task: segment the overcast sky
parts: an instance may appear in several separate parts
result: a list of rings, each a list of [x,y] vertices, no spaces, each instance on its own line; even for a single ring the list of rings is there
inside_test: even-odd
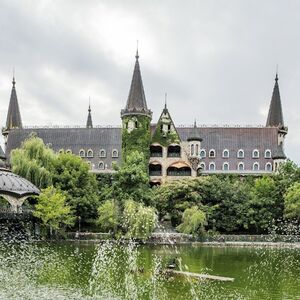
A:
[[[300,165],[300,59],[300,1],[247,0],[165,1],[161,0],[141,1],[86,1],[0,0],[0,111],[1,125],[5,123],[11,89],[12,73],[15,68],[17,94],[24,125],[85,125],[89,99],[91,98],[93,123],[101,125],[120,125],[120,111],[126,104],[134,63],[136,40],[139,40],[140,63],[148,107],[153,111],[153,122],[157,121],[164,104],[164,93],[168,94],[168,107],[176,125],[184,124],[190,125],[196,117],[198,124],[231,124],[250,125],[265,124],[273,88],[277,63],[279,67],[279,82],[285,123],[289,128],[285,149],[288,157]]]

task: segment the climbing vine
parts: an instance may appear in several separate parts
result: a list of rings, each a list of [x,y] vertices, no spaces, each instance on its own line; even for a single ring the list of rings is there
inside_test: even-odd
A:
[[[171,122],[163,122],[162,120],[158,120],[160,121],[158,122],[154,133],[152,139],[151,143],[157,143],[165,147],[166,147],[173,143],[180,143],[180,139],[176,131],[177,130],[175,130],[168,132],[163,132],[161,131],[161,127],[163,124],[167,124],[167,125]]]

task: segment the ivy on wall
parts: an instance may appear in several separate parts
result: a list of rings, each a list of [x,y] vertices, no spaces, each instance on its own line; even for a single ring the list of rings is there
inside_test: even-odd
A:
[[[163,125],[167,125],[171,124],[171,120],[162,121],[161,118],[157,124],[155,131],[153,135],[151,143],[157,143],[165,147],[166,147],[173,143],[180,143],[180,138],[176,130],[172,130],[169,132],[162,132],[161,130],[161,126]]]
[[[125,161],[128,155],[134,151],[139,151],[137,152],[143,153],[145,160],[145,165],[148,171],[148,166],[150,155],[150,143],[151,139],[150,128],[150,118],[146,116],[127,116],[123,118],[122,139],[122,157]],[[138,127],[131,130],[133,131],[127,131],[126,125],[130,121],[137,122]]]

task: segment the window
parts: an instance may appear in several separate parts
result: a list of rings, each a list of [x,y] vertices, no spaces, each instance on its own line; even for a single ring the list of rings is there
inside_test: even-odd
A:
[[[101,149],[99,153],[99,156],[102,157],[106,157],[106,151],[103,149]]]
[[[269,161],[267,164],[266,162],[265,169],[265,170],[271,172],[272,170],[272,165]]]
[[[87,152],[87,157],[93,157],[93,150],[91,149],[90,148]]]
[[[138,128],[138,121],[135,121],[135,128]]]
[[[271,158],[271,152],[268,148],[265,152],[265,158]]]
[[[92,165],[90,161],[87,161],[87,163],[90,169],[92,169]]]
[[[225,149],[223,151],[223,156],[222,154],[223,158],[229,158],[229,150]]]
[[[194,144],[192,144],[191,147],[191,156],[195,155],[194,154]]]
[[[223,162],[223,169],[224,171],[228,171],[229,169],[229,163],[225,162],[224,164]]]
[[[102,162],[99,162],[98,167],[100,170],[104,170],[105,168],[104,162],[100,161]]]
[[[199,146],[197,143],[195,146],[195,155],[198,156],[199,154]]]
[[[253,171],[259,171],[259,163],[257,162],[256,161],[253,165]]]
[[[212,148],[209,152],[209,157],[215,158],[213,157],[215,157],[215,150],[213,149]]]
[[[115,158],[119,157],[118,156],[118,150],[114,149],[113,149],[112,153],[112,157]]]
[[[209,169],[210,171],[214,171],[215,169],[215,163],[213,162],[212,161],[209,165]]]
[[[240,162],[238,165],[238,171],[243,171],[244,169],[244,163]]]
[[[64,149],[60,149],[58,152],[59,154],[64,153]]]
[[[200,169],[202,170],[206,170],[206,166],[204,162],[203,162],[201,163],[200,164]]]
[[[259,158],[259,152],[256,148],[255,150],[253,150],[252,154],[252,158]]]
[[[168,133],[172,132],[171,131],[171,126],[172,125],[168,124]]]
[[[81,149],[79,152],[79,156],[81,157],[85,157],[85,150]]]
[[[67,148],[66,153],[71,154],[72,154],[72,153],[71,149],[68,149]]]
[[[201,158],[205,158],[206,156],[206,152],[203,148],[200,152],[200,156]]]
[[[238,152],[237,157],[240,158],[244,158],[244,150],[243,149],[239,149]]]

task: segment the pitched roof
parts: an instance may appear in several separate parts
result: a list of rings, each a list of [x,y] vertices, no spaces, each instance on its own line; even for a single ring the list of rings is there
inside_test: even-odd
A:
[[[136,58],[134,70],[133,74],[129,93],[125,109],[121,111],[123,116],[124,115],[131,113],[135,113],[148,115],[151,117],[152,113],[151,112],[147,107],[147,105],[144,90],[142,79],[139,62],[139,56],[137,51],[135,58]]]
[[[202,139],[203,138],[201,138],[198,130],[197,129],[196,120],[195,120],[193,129],[190,134],[187,138],[187,141],[200,141],[201,143]]]
[[[8,111],[7,116],[6,125],[6,129],[18,128],[22,128],[22,123],[21,116],[19,108],[18,102],[15,85],[16,84],[15,79],[14,77],[13,79],[13,85],[12,89],[11,94]]]
[[[280,94],[279,90],[278,79],[278,75],[276,74],[274,87],[271,101],[267,120],[266,126],[273,126],[284,127],[283,115],[282,110]]]
[[[91,111],[90,105],[89,104],[88,112],[88,116],[86,126],[86,128],[93,128],[92,120]]]

